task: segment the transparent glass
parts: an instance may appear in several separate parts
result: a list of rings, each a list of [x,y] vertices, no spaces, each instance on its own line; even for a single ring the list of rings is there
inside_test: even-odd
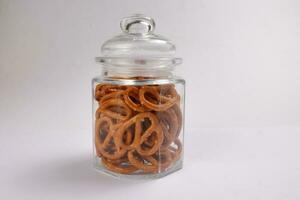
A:
[[[156,178],[164,176],[181,168],[182,167],[184,126],[184,80],[178,78],[158,79],[150,77],[115,78],[97,77],[93,81],[93,90],[94,96],[93,100],[94,154],[94,166],[101,171],[116,177],[145,178]]]
[[[102,63],[102,74],[92,80],[93,96],[93,147],[94,165],[99,171],[119,178],[124,177],[141,179],[162,177],[182,168],[184,139],[184,115],[185,81],[179,77],[175,76],[173,71],[175,66],[181,64],[181,58],[174,58],[175,45],[163,37],[153,34],[155,24],[153,19],[139,15],[125,18],[121,21],[121,27],[123,34],[113,38],[104,43],[102,47],[103,57],[97,57],[96,61]]]

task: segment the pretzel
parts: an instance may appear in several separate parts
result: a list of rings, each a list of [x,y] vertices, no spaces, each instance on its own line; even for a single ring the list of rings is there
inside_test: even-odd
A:
[[[146,113],[142,113],[138,114],[134,117],[127,121],[119,127],[115,134],[115,142],[117,147],[129,150],[132,149],[136,149],[136,150],[140,155],[145,156],[149,156],[155,153],[160,147],[163,141],[163,135],[162,130],[159,124],[157,117],[153,114],[149,112],[144,112]],[[133,141],[130,145],[126,145],[123,141],[123,137],[127,129],[134,125],[134,137]],[[143,148],[142,145],[149,137],[153,135],[154,133],[156,137],[156,140],[152,147],[147,148]],[[146,119],[150,120],[151,124],[149,128],[145,130],[144,131],[142,135],[142,122]]]
[[[117,125],[113,125],[113,123],[111,119],[107,117],[103,117],[96,120],[95,131],[95,143],[97,154],[99,154],[102,156],[113,160],[121,158],[126,152],[126,150],[124,149],[116,148],[114,142],[113,136],[115,129],[119,126]]]
[[[157,112],[157,115],[160,121],[160,124],[163,130],[164,134],[165,138],[164,136],[163,148],[165,148],[169,146],[175,139],[177,136],[178,131],[181,127],[179,126],[177,116],[174,110],[172,109],[168,109],[167,111],[159,112]]]
[[[114,172],[124,174],[130,174],[138,170],[136,167],[127,163],[126,160],[122,159],[124,160],[113,161],[115,160],[109,160],[105,158],[102,158],[101,160],[104,166],[108,169]]]
[[[133,166],[139,169],[149,173],[149,172],[156,173],[162,171],[164,171],[171,165],[172,161],[172,156],[170,152],[169,151],[157,152],[155,155],[142,157],[136,152],[133,150],[132,150],[128,152],[128,159]]]
[[[113,92],[119,91],[123,91],[126,90],[127,87],[126,86],[112,85],[102,84],[98,84],[95,89],[95,95],[94,95],[96,100],[99,101],[100,101],[102,97]]]
[[[104,85],[105,84],[98,84],[95,89],[95,91],[94,96],[97,101],[99,101],[104,94],[103,95],[102,89]]]
[[[140,90],[139,94],[140,100],[142,104],[143,105],[148,108],[155,111],[164,111],[168,109],[174,105],[178,99],[178,95],[176,91],[173,87],[164,87],[160,88],[159,86],[157,87],[143,86]],[[151,100],[145,96],[147,95],[145,94],[150,94],[151,96]],[[171,91],[170,92],[169,94],[163,94],[167,91]],[[155,102],[152,101],[155,100]]]
[[[132,110],[125,104],[123,100],[119,99],[112,99],[105,101],[100,107],[100,112],[112,118],[124,121],[125,120],[129,119],[132,114]]]
[[[124,95],[124,91],[122,90],[118,91],[115,91],[108,94],[102,97],[99,101],[99,105],[106,103],[104,102],[111,99],[122,99],[123,95]]]
[[[126,103],[129,107],[135,111],[139,112],[143,112],[151,110],[143,106],[139,100],[139,89],[136,87],[128,87],[126,91],[125,92],[124,99]]]
[[[181,157],[182,147],[179,137],[182,127],[182,115],[180,107],[180,99],[174,84],[138,86],[124,86],[105,84],[98,84],[95,89],[95,99],[100,104],[95,114],[95,147],[97,156],[101,157],[101,161],[104,167],[113,172],[124,174],[157,173],[168,170],[171,165]],[[141,77],[138,79],[142,80],[145,78]]]
[[[145,172],[151,172],[153,173],[158,171],[158,162],[154,158],[150,156],[146,157],[142,157],[133,150],[132,150],[128,152],[128,159],[132,165],[139,169],[144,171]]]

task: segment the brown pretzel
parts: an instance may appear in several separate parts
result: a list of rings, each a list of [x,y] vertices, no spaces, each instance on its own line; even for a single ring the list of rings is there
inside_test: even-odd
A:
[[[123,100],[119,99],[110,99],[106,101],[100,106],[100,112],[112,118],[124,121],[125,120],[129,119],[132,114],[132,110],[125,104]]]
[[[151,172],[153,173],[158,171],[158,164],[157,160],[156,160],[150,156],[146,157],[142,157],[133,150],[132,150],[128,152],[128,159],[132,165],[139,169],[143,170],[145,172]]]
[[[108,169],[114,172],[124,174],[130,174],[138,170],[136,167],[128,163],[127,159],[123,160],[122,159],[117,161],[113,160],[105,159],[107,158],[102,158],[101,160],[104,166]]]
[[[113,92],[122,91],[126,90],[127,87],[126,86],[112,85],[102,84],[98,84],[95,89],[95,98],[97,101],[101,101],[101,98],[104,96]]]
[[[140,100],[142,104],[143,105],[148,108],[155,111],[164,111],[168,109],[174,105],[178,99],[178,95],[175,89],[171,87],[164,87],[160,88],[159,86],[155,87],[147,86],[143,86],[140,90],[139,94]],[[148,95],[149,96],[151,97],[149,99]],[[154,100],[155,102],[152,101]]]
[[[119,125],[113,125],[113,123],[111,119],[107,117],[102,117],[96,120],[95,131],[95,143],[97,154],[103,155],[102,156],[112,160],[121,158],[126,152],[126,150],[124,149],[116,148],[114,141],[113,135],[115,130],[118,126]]]
[[[160,121],[160,123],[164,131],[165,140],[164,141],[163,146],[168,146],[173,142],[176,137],[179,127],[177,116],[174,110],[172,109],[168,109],[167,111],[159,112],[157,112],[157,115]]]
[[[129,107],[135,111],[142,112],[149,111],[149,109],[148,109],[142,105],[139,99],[139,89],[136,87],[128,87],[126,91],[125,92],[124,98],[125,102]]]
[[[141,113],[132,118],[121,125],[116,132],[115,137],[116,146],[120,148],[127,149],[127,150],[134,149],[141,155],[145,156],[149,156],[155,153],[160,147],[163,141],[163,135],[162,130],[159,124],[157,117],[153,114],[149,112],[144,112],[146,113]],[[126,145],[123,141],[123,137],[126,132],[131,126],[134,126],[134,138],[131,144],[130,145]],[[153,135],[153,133],[156,137],[156,140],[154,144],[150,147],[146,148],[143,148],[142,145],[145,141],[147,141],[149,137]],[[142,124],[147,118],[151,123],[151,125],[142,133]]]
[[[95,89],[95,94],[94,95],[96,100],[99,101],[104,94],[103,95],[102,89],[104,85],[105,84],[98,84]]]
[[[172,156],[170,152],[168,151],[157,152],[155,155],[149,156],[145,156],[143,157],[133,150],[132,150],[128,152],[128,159],[132,165],[139,169],[144,171],[145,172],[152,172],[152,173],[164,171],[171,165],[172,161]]]
[[[123,95],[124,95],[124,91],[122,90],[118,91],[112,92],[102,97],[99,101],[99,103],[100,105],[105,103],[105,101],[112,99],[122,99]]]

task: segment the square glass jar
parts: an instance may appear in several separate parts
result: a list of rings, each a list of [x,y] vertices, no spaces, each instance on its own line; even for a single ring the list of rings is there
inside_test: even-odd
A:
[[[153,33],[155,26],[153,19],[142,15],[135,15],[122,19],[121,24],[122,34],[109,40],[102,45],[102,57],[97,57],[96,61],[102,63],[102,74],[94,78],[92,82],[93,94],[93,147],[94,165],[100,172],[120,178],[122,177],[139,179],[156,178],[162,177],[182,168],[183,156],[184,128],[184,113],[185,81],[174,74],[174,67],[183,61],[179,58],[175,58],[175,45],[170,41]]]

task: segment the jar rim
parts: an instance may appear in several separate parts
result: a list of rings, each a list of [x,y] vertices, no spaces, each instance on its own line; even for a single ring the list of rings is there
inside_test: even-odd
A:
[[[182,58],[174,57],[176,58],[156,57],[146,58],[134,57],[130,58],[126,57],[96,57],[95,60],[97,63],[101,63],[104,67],[114,67],[118,68],[121,67],[125,67],[129,69],[141,69],[145,70],[145,68],[151,70],[167,68],[173,67],[182,64]]]

